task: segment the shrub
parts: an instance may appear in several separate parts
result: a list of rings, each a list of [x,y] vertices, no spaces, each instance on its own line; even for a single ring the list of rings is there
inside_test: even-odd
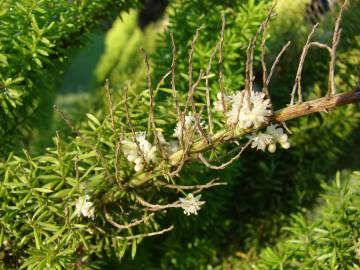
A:
[[[5,0],[0,3],[0,17],[2,22],[0,26],[0,69],[1,91],[0,128],[2,151],[7,152],[5,145],[10,146],[15,132],[20,131],[24,132],[36,122],[29,122],[28,118],[36,111],[45,110],[42,121],[51,114],[49,104],[53,103],[54,88],[63,68],[70,49],[80,46],[84,41],[88,32],[97,27],[105,20],[123,10],[136,5],[138,1],[93,1],[89,2],[83,1],[69,1],[65,0],[57,1],[23,1]]]

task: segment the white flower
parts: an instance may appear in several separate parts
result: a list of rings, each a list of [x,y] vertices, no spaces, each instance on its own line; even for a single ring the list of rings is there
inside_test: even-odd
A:
[[[169,140],[171,141],[167,142],[161,131],[157,131],[157,135],[159,140],[159,143],[163,146],[165,151],[166,151],[168,155],[172,155],[173,154],[179,150],[179,145],[178,141],[174,140]]]
[[[268,134],[260,132],[258,134],[249,136],[247,137],[251,140],[252,140],[251,148],[255,148],[258,150],[260,150],[265,151],[266,147],[272,142],[272,136]]]
[[[179,152],[179,147],[180,149],[178,141],[174,140],[171,140],[167,146],[167,148],[166,149],[168,154],[171,155],[177,152],[178,150]]]
[[[163,131],[158,131],[156,132],[157,136],[158,139],[160,144],[163,145],[168,145],[168,143],[165,138],[162,132]]]
[[[273,125],[268,126],[266,130],[266,133],[272,136],[273,136],[273,144],[279,143],[282,147],[282,148],[287,149],[290,147],[290,143],[288,141],[288,135],[284,133],[284,132],[283,128],[277,126],[272,124]],[[275,149],[274,152],[276,149],[275,147]]]
[[[223,112],[224,111],[224,107],[223,105],[221,92],[218,92],[217,97],[217,101],[214,102],[214,107],[215,111],[219,112]],[[225,106],[229,101],[231,96],[226,96],[224,93],[224,100]]]
[[[193,117],[190,111],[187,116],[186,114],[184,121],[184,125],[180,120],[177,124],[174,130],[174,132],[173,136],[178,138],[180,140],[183,135],[186,136],[188,132],[192,130],[195,126],[196,122],[194,115]],[[184,131],[183,129],[184,127]]]
[[[200,201],[201,195],[194,197],[192,193],[189,193],[185,198],[181,198],[179,199],[181,203],[181,208],[183,208],[184,212],[184,214],[189,216],[189,215],[193,214],[197,215],[197,210],[198,212],[201,208],[199,207],[205,203],[205,201]]]
[[[258,151],[259,150],[265,151],[267,146],[269,152],[273,154],[276,150],[276,144],[278,143],[283,147],[281,148],[287,149],[290,147],[290,143],[288,142],[288,138],[287,134],[285,134],[283,129],[282,128],[272,124],[272,125],[268,126],[265,132],[266,133],[258,132],[257,134],[249,136],[248,137],[252,142],[251,147],[254,148],[256,147]]]
[[[265,98],[265,94],[261,92],[256,92],[252,91],[249,97],[247,92],[244,90],[236,92],[236,94],[226,97],[226,101],[229,103],[230,107],[229,111],[226,113],[227,121],[227,125],[232,125],[236,124],[237,128],[241,129],[256,128],[254,129],[261,127],[268,119],[272,114],[270,100]]]
[[[134,168],[136,172],[141,172],[144,168],[144,161],[148,164],[149,164],[156,161],[156,150],[157,150],[156,146],[152,146],[152,144],[146,140],[145,136],[146,136],[145,132],[144,132],[136,134],[136,138],[137,144],[134,142],[128,140],[124,140],[121,142],[123,145],[122,149],[128,161],[132,162],[136,165],[135,166]]]
[[[75,211],[77,215],[78,216],[83,215],[84,217],[88,217],[94,219],[94,207],[92,202],[88,201],[90,196],[86,195],[85,196],[79,197],[75,205],[76,209]]]

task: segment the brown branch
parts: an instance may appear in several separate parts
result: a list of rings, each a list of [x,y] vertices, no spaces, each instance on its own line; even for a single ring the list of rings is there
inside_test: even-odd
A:
[[[209,62],[208,66],[206,70],[205,82],[206,86],[206,93],[207,111],[208,118],[209,134],[209,139],[213,134],[213,125],[211,108],[210,91],[209,83],[209,79],[211,68],[212,63],[213,59],[215,56],[219,46],[219,44],[217,44],[214,49],[210,56]]]
[[[198,155],[199,158],[205,166],[211,169],[216,170],[222,170],[224,169],[235,161],[239,159],[244,150],[251,144],[251,141],[248,141],[241,149],[237,155],[232,158],[228,161],[218,166],[210,164],[203,156],[200,152]]]
[[[330,54],[329,73],[329,84],[328,95],[332,95],[336,94],[335,75],[335,69],[336,53],[337,47],[339,43],[341,34],[340,24],[342,17],[344,7],[346,6],[348,1],[346,0],[345,0],[343,4],[340,9],[339,14],[337,18],[335,23],[332,41],[332,45]]]
[[[205,184],[195,185],[183,185],[169,184],[162,182],[157,182],[156,184],[170,189],[183,190],[203,189],[210,188],[216,186],[227,185],[227,183],[225,182],[217,182],[215,181],[219,179],[217,178],[216,178]]]
[[[180,121],[181,117],[180,109],[177,97],[176,85],[175,80],[176,61],[176,47],[173,35],[173,33],[170,33],[171,40],[172,46],[172,60],[171,71],[172,77],[171,81],[172,91],[173,98],[176,109],[177,115],[177,121]]]
[[[298,103],[302,103],[302,96],[301,79],[302,71],[306,56],[308,51],[310,47],[310,43],[311,39],[314,34],[316,29],[318,26],[318,24],[315,24],[307,38],[306,44],[304,45],[303,49],[298,66],[294,85],[291,94],[291,98],[290,105],[293,105],[295,101],[295,94],[297,89],[298,95]]]
[[[336,108],[336,107],[352,103],[359,102],[360,100],[360,91],[353,91],[346,93],[342,93],[313,100],[284,108],[275,112],[271,120],[282,122],[301,117],[314,113],[319,112],[327,112],[328,110]]]
[[[274,115],[269,119],[272,121],[284,122],[296,118],[302,117],[314,113],[321,112],[325,112],[331,109],[348,104],[353,103],[360,102],[360,90],[338,94],[333,96],[321,98],[290,106],[274,112]],[[197,154],[207,150],[211,147],[215,147],[220,144],[226,141],[235,139],[234,134],[231,130],[223,130],[216,133],[212,136],[212,143],[210,146],[202,140],[193,143],[190,150],[186,150],[187,154],[194,155],[194,159],[198,156]],[[143,173],[134,175],[132,179],[130,179],[130,186],[136,186],[141,185],[152,179],[152,174]],[[179,150],[170,157],[172,165],[177,165],[180,161],[184,166],[183,154],[183,150]],[[255,130],[245,130],[241,133],[239,133],[237,137],[241,137]],[[164,165],[159,164],[159,168]],[[157,171],[156,167],[153,172]]]
[[[275,70],[276,66],[280,60],[281,57],[289,46],[290,46],[291,42],[289,40],[283,47],[279,53],[278,54],[271,67],[270,72],[266,80],[265,87],[265,92],[269,91],[268,90],[268,87],[270,83],[272,76]],[[269,95],[267,92],[267,97],[269,97]]]
[[[130,228],[138,225],[146,221],[154,216],[154,213],[152,213],[148,216],[144,216],[144,217],[140,219],[135,221],[128,224],[120,224],[116,223],[113,219],[109,214],[107,211],[107,210],[104,206],[105,219],[111,224],[115,227],[121,230]]]
[[[154,212],[163,210],[171,208],[180,208],[181,206],[181,202],[179,201],[177,201],[173,203],[164,205],[152,204],[146,201],[140,197],[138,196],[136,196],[136,200],[143,206],[147,207],[147,210]]]
[[[221,100],[224,112],[225,115],[227,110],[225,99],[224,87],[223,72],[223,60],[224,58],[223,53],[224,35],[225,29],[225,25],[226,23],[224,14],[223,13],[221,17],[222,21],[222,26],[220,35],[219,48],[219,63],[218,61],[219,67],[219,84],[221,96]]]
[[[136,136],[136,132],[132,123],[132,119],[130,113],[128,101],[128,87],[125,87],[125,108],[127,121],[130,128],[131,129],[132,137],[133,142],[135,143],[138,151],[141,157],[145,167],[148,167],[147,160],[146,162],[145,156],[140,146]]]
[[[163,234],[170,231],[175,227],[173,226],[171,226],[169,227],[159,231],[149,233],[145,233],[131,236],[116,236],[115,238],[119,240],[131,240],[141,238],[154,236]]]

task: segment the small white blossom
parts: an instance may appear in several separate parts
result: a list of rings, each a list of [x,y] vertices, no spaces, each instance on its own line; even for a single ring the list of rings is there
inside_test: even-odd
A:
[[[261,127],[268,119],[272,114],[270,100],[266,98],[264,93],[260,92],[256,92],[252,91],[249,98],[247,91],[243,90],[244,91],[237,91],[234,95],[225,96],[224,100],[226,104],[225,104],[229,109],[226,113],[227,121],[226,119],[228,125],[236,125],[236,127],[240,129],[257,128]],[[220,95],[218,93],[218,101],[214,102],[215,110],[219,111],[223,111],[223,107],[221,99],[221,92]]]
[[[165,137],[164,137],[162,132],[161,131],[157,131],[157,135],[160,143],[164,148],[168,155],[172,155],[173,154],[179,150],[179,145],[178,141],[174,140],[166,141]]]
[[[279,143],[282,147],[282,148],[287,149],[290,147],[290,143],[288,141],[288,135],[284,133],[284,132],[283,128],[277,126],[278,125],[273,125],[268,126],[266,130],[266,133],[271,135],[272,137],[273,135],[273,144]]]
[[[86,195],[78,198],[75,205],[76,209],[75,211],[77,215],[78,216],[82,215],[85,217],[91,218],[94,219],[94,207],[92,202],[88,201],[90,196]]]
[[[258,134],[249,136],[247,137],[251,140],[252,140],[251,148],[255,148],[258,150],[260,150],[265,151],[266,147],[270,144],[272,140],[272,136],[268,134],[260,132]]]
[[[189,193],[185,198],[181,198],[179,199],[181,203],[181,207],[184,211],[184,214],[189,216],[190,215],[192,214],[197,215],[197,210],[198,212],[201,208],[200,206],[204,204],[206,202],[204,201],[200,201],[201,195],[194,197],[192,193]]]
[[[156,146],[152,146],[152,144],[146,140],[145,135],[145,133],[137,133],[136,138],[137,144],[134,142],[128,140],[124,140],[121,142],[123,145],[122,149],[128,161],[132,162],[136,165],[135,166],[134,168],[136,172],[141,172],[144,168],[144,161],[148,164],[149,164],[156,161],[156,150],[157,150]]]
[[[178,141],[174,140],[170,140],[169,144],[168,144],[166,149],[168,154],[171,155],[177,152],[178,150],[179,152],[180,147]]]
[[[214,102],[214,107],[215,111],[219,112],[223,112],[224,111],[224,107],[223,105],[221,92],[218,92],[217,97],[217,101]],[[224,100],[225,106],[229,101],[231,96],[226,96],[224,93]]]
[[[248,136],[249,139],[252,140],[252,148],[257,148],[257,150],[260,150],[265,151],[267,146],[270,153],[274,153],[276,150],[276,144],[278,143],[283,147],[281,148],[287,149],[290,147],[290,143],[288,141],[288,137],[286,133],[285,135],[283,128],[277,126],[278,125],[273,125],[268,126],[265,132],[266,133],[258,132],[258,133],[254,135]]]
[[[180,120],[177,124],[174,130],[174,132],[173,136],[178,138],[180,140],[182,136],[186,136],[188,132],[192,130],[195,126],[196,122],[195,117],[189,111],[188,115],[185,116],[184,122],[183,124]],[[184,131],[183,129],[184,127]]]

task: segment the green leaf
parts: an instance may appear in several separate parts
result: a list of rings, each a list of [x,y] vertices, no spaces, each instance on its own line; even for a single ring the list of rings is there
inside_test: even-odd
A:
[[[132,246],[131,255],[132,258],[133,260],[136,254],[137,248],[137,243],[136,239],[133,239],[132,244]]]
[[[93,115],[89,113],[87,113],[86,116],[94,123],[98,126],[100,126],[101,125],[98,119]]]
[[[33,190],[43,193],[49,193],[54,192],[52,190],[44,188],[33,188]]]

